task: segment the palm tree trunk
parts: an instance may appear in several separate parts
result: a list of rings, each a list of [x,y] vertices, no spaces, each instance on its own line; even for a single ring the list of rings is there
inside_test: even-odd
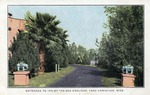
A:
[[[39,53],[40,63],[38,71],[39,73],[44,74],[45,69],[44,65],[45,67],[45,63],[44,56],[45,58],[44,49],[44,45],[41,43],[39,43]]]

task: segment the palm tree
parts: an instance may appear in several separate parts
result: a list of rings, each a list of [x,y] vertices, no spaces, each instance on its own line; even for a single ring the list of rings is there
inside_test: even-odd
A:
[[[27,12],[25,17],[27,22],[26,24],[26,28],[28,32],[29,31],[30,38],[35,42],[36,42],[38,47],[39,47],[39,55],[40,61],[39,70],[37,71],[42,72],[46,71],[45,70],[44,65],[45,65],[44,56],[45,58],[44,52],[45,48],[50,49],[58,44],[59,44],[63,41],[61,41],[61,37],[59,37],[63,34],[61,32],[63,31],[57,31],[61,29],[60,28],[56,26],[61,22],[59,20],[55,20],[56,18],[56,16],[49,15],[48,13],[41,13],[37,12],[36,15],[37,16],[33,16],[29,13],[31,12]]]

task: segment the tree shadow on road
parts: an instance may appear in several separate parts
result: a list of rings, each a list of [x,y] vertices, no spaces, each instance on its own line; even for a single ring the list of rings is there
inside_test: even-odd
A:
[[[109,84],[110,81],[110,87],[111,86],[121,86],[121,74],[118,72],[116,72],[112,70],[104,69],[100,69],[100,77],[102,77],[102,79],[106,81],[107,82],[109,82],[106,84]],[[109,86],[109,85],[106,85],[108,86]]]
[[[121,74],[120,73],[111,71],[107,69],[101,69],[99,70],[90,70],[90,72],[89,73],[96,76],[100,76],[100,79],[102,83],[102,86],[112,87],[121,86]]]

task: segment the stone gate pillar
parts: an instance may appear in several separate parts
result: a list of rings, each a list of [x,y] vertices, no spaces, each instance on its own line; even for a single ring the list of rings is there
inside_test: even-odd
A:
[[[28,85],[29,83],[29,71],[18,71],[14,72],[14,85]]]
[[[122,86],[125,87],[134,87],[134,83],[135,79],[136,76],[132,74],[122,74]]]

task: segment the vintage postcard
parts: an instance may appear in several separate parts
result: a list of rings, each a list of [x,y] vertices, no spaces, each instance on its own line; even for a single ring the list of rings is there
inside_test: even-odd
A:
[[[19,3],[5,2],[1,7],[2,32],[0,40],[2,47],[0,63],[1,68],[0,73],[0,94],[7,95],[57,95],[110,95],[123,95],[127,94],[138,95],[147,95],[149,84],[148,79],[149,81],[149,65],[148,54],[149,49],[148,42],[149,44],[148,23],[150,22],[149,13],[148,1],[143,2],[137,1],[139,3],[133,2],[116,2],[115,4],[110,2],[97,3],[93,1],[93,4],[80,2],[64,3],[58,2],[54,4],[51,4],[52,1],[47,1],[47,4],[27,3],[21,2]]]

